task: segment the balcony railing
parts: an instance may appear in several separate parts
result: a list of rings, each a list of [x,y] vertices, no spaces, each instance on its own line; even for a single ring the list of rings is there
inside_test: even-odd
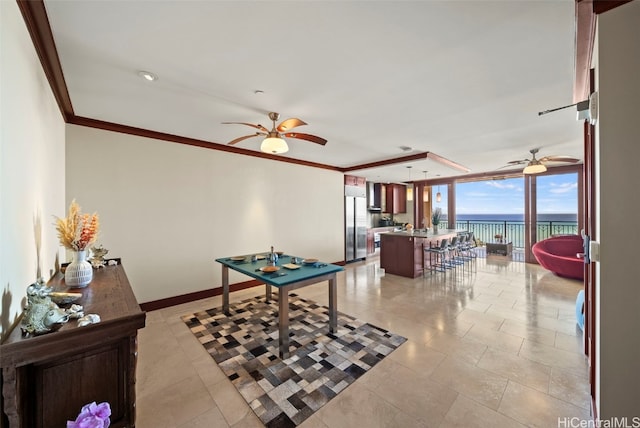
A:
[[[461,220],[456,222],[456,229],[466,230],[474,233],[475,238],[483,242],[495,242],[495,235],[502,235],[505,242],[512,242],[514,248],[524,248],[525,242],[525,223],[516,221],[490,220]],[[537,242],[555,235],[574,234],[578,234],[578,227],[577,222],[565,221],[537,221]]]

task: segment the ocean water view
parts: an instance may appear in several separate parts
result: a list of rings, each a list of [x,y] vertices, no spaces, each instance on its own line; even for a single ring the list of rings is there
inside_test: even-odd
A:
[[[524,214],[457,214],[456,219],[458,221],[497,221],[520,222],[524,222]],[[543,222],[577,222],[577,213],[538,213],[538,221]]]
[[[507,243],[512,241],[514,248],[523,248],[525,244],[525,226],[523,214],[458,214],[456,218],[456,228],[474,233],[475,238],[482,242],[494,242],[499,234]],[[542,240],[555,235],[578,234],[577,213],[550,213],[548,214],[538,214],[536,240]]]

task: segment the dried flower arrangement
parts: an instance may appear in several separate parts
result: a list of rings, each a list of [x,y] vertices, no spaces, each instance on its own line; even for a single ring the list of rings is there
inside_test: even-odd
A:
[[[110,421],[111,411],[109,403],[105,402],[98,404],[95,401],[82,407],[80,414],[77,417],[75,421],[67,421],[67,428],[108,428],[110,425]]]
[[[91,214],[82,213],[79,205],[73,200],[69,208],[69,215],[65,218],[60,218],[56,217],[56,228],[61,245],[70,250],[75,251],[81,251],[86,250],[88,246],[95,242],[97,238],[99,230],[99,218],[97,213]]]

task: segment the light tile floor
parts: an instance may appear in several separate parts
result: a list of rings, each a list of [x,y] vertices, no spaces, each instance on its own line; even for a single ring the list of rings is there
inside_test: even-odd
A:
[[[475,272],[439,274],[413,279],[380,274],[378,257],[349,265],[338,277],[338,305],[340,311],[407,337],[406,343],[303,423],[302,428],[323,427],[558,427],[558,418],[573,417],[588,420],[590,403],[586,360],[582,352],[582,334],[575,324],[575,299],[582,282],[559,278],[538,266],[508,260],[499,256],[477,259]],[[215,297],[147,313],[147,326],[139,332],[139,352],[137,378],[137,428],[259,427],[263,426],[236,390],[182,322],[179,316],[198,310],[221,306],[221,297]],[[295,290],[299,295],[327,305],[326,283]],[[231,294],[231,299],[238,300],[262,293],[264,288],[258,287]]]

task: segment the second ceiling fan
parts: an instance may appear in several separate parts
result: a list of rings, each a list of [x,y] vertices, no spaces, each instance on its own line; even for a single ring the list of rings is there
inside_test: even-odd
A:
[[[533,174],[545,172],[547,169],[545,164],[550,162],[573,163],[579,162],[579,159],[567,156],[547,156],[537,159],[535,155],[539,152],[539,148],[529,150],[532,156],[531,159],[514,160],[507,163],[507,166],[512,166],[526,164],[525,168],[523,170],[523,174]]]
[[[253,134],[239,137],[226,144],[233,145],[246,139],[261,136],[265,137],[261,145],[261,151],[273,154],[280,154],[288,151],[288,146],[283,137],[299,139],[322,145],[327,143],[326,139],[310,134],[289,131],[293,128],[308,124],[297,118],[286,119],[276,126],[276,121],[279,120],[279,113],[271,112],[268,115],[273,124],[271,131],[259,124],[254,124],[243,122],[223,122],[223,124],[240,124],[252,127],[260,131]]]

